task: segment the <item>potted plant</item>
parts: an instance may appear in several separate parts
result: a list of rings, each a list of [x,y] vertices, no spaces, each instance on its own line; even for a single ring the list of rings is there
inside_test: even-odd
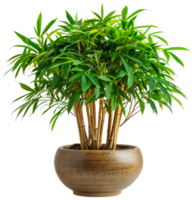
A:
[[[34,86],[30,87],[22,83],[20,85],[27,93],[13,101],[24,100],[23,104],[13,111],[18,111],[17,118],[23,111],[23,118],[30,109],[34,113],[42,105],[47,105],[43,115],[55,107],[50,123],[52,131],[59,116],[66,112],[75,116],[80,144],[62,146],[58,148],[55,158],[55,169],[61,181],[77,195],[88,196],[110,196],[117,195],[137,178],[141,171],[143,163],[142,154],[138,147],[130,145],[117,144],[120,127],[139,112],[144,113],[145,106],[149,104],[153,112],[157,114],[157,103],[162,110],[164,105],[171,110],[172,98],[182,106],[181,102],[177,99],[176,94],[186,97],[179,87],[173,83],[175,73],[169,66],[170,57],[183,66],[183,62],[171,51],[176,50],[189,50],[182,47],[168,47],[168,42],[159,35],[162,31],[150,31],[158,27],[151,25],[135,26],[135,21],[139,13],[146,9],[140,9],[129,15],[127,5],[122,11],[121,15],[115,15],[115,10],[104,17],[104,10],[102,5],[100,15],[94,12],[95,18],[83,20],[78,18],[77,13],[74,19],[66,10],[67,21],[61,21],[61,25],[55,30],[48,32],[57,19],[52,20],[42,31],[41,27],[42,21],[42,14],[40,13],[35,28],[36,38],[28,38],[16,32],[17,36],[25,43],[14,47],[23,47],[23,52],[8,59],[13,65],[9,71],[15,72],[15,78],[21,72],[25,72],[27,68],[32,68],[30,76]],[[105,114],[109,116],[105,125]],[[106,138],[106,142],[102,143],[102,137]]]

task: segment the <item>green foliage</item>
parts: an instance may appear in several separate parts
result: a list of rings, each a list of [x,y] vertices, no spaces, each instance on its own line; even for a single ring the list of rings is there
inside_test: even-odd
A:
[[[170,51],[179,50],[189,50],[183,47],[164,47],[169,44],[164,38],[157,35],[162,33],[161,31],[149,32],[157,27],[153,25],[149,25],[135,26],[135,20],[139,13],[146,10],[142,8],[128,15],[128,6],[124,7],[120,15],[115,15],[115,10],[104,17],[104,9],[102,4],[100,15],[92,11],[95,17],[90,19],[80,20],[76,12],[75,20],[66,10],[66,15],[67,21],[61,21],[62,24],[55,30],[48,32],[57,19],[51,20],[42,31],[42,14],[39,15],[34,30],[37,37],[32,37],[28,38],[17,32],[14,33],[23,41],[23,45],[15,45],[15,47],[23,48],[23,52],[10,58],[9,61],[14,66],[9,70],[15,73],[16,78],[21,70],[24,73],[27,68],[34,66],[31,74],[33,77],[34,89],[24,84],[20,83],[21,87],[28,92],[14,101],[22,99],[26,102],[14,111],[18,111],[18,116],[24,111],[23,117],[32,107],[32,114],[43,104],[49,105],[43,113],[44,114],[52,108],[56,107],[50,123],[52,130],[58,118],[66,111],[71,112],[75,101],[81,101],[83,106],[102,97],[107,105],[110,99],[112,108],[114,111],[117,105],[121,105],[122,112],[125,114],[124,102],[131,102],[131,96],[139,102],[142,114],[145,109],[145,99],[157,115],[156,101],[162,109],[163,104],[171,110],[171,104],[172,98],[182,106],[182,104],[174,94],[179,94],[186,97],[180,89],[173,82],[175,73],[169,66],[169,61],[171,57],[184,67],[183,61]],[[85,92],[92,94],[87,98],[85,98]]]

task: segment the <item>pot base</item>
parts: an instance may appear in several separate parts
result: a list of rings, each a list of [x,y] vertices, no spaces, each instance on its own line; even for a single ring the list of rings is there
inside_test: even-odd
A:
[[[85,193],[73,191],[74,195],[82,196],[89,197],[103,197],[116,196],[122,193],[120,192],[106,193]]]

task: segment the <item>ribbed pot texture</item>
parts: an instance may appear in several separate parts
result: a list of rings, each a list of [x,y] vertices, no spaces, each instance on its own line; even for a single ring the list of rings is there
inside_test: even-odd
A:
[[[122,190],[126,188],[130,185],[136,180],[140,173],[142,169],[143,164],[143,160],[141,152],[139,148],[135,146],[129,145],[118,145],[121,146],[130,146],[130,149],[118,150],[81,150],[67,149],[72,145],[68,145],[59,147],[56,153],[54,162],[57,175],[64,185],[66,185],[69,189],[73,190],[74,194],[82,196],[101,197],[110,196],[114,196],[120,194]]]

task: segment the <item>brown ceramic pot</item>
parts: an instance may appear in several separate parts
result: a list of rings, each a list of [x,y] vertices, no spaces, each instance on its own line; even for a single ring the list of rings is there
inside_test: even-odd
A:
[[[114,196],[120,194],[122,190],[126,188],[134,182],[140,173],[142,169],[143,164],[143,160],[141,152],[139,148],[135,146],[127,145],[131,147],[130,149],[118,150],[78,150],[68,149],[71,145],[66,146],[58,147],[55,157],[55,167],[57,175],[64,185],[73,190],[74,194],[82,196],[101,197],[110,196]]]

